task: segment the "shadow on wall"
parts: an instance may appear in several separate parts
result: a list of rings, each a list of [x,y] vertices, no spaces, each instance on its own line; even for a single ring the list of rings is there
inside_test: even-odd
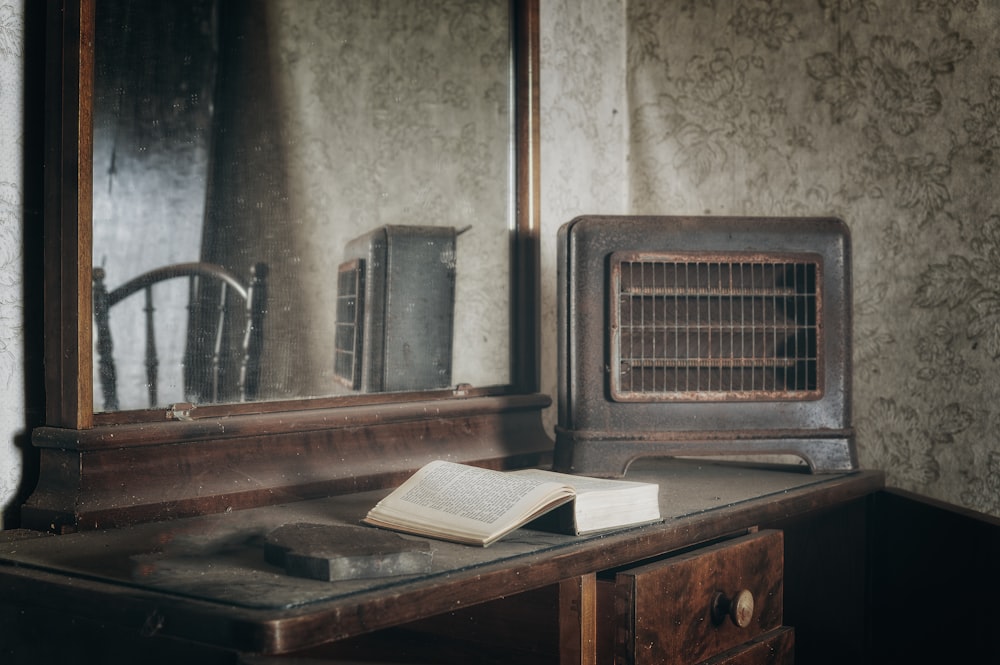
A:
[[[44,338],[43,286],[45,274],[43,262],[44,156],[44,114],[39,111],[44,108],[45,30],[45,3],[23,1],[23,49],[21,53],[23,72],[23,132],[20,140],[22,169],[21,212],[21,233],[20,261],[21,279],[21,321],[8,321],[8,333],[21,334],[20,345],[24,357],[16,359],[8,388],[9,396],[23,389],[24,408],[21,420],[11,419],[6,437],[12,457],[21,468],[17,485],[0,488],[6,494],[0,517],[0,529],[18,528],[20,507],[36,485],[39,469],[39,455],[31,445],[30,431],[44,423],[45,403],[43,347]]]

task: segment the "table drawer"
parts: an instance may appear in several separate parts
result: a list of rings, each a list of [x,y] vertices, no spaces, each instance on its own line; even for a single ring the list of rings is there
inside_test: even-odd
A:
[[[598,616],[604,625],[599,632],[598,647],[601,652],[601,662],[608,662],[613,651],[615,663],[698,663],[735,649],[782,627],[783,613],[783,534],[779,531],[762,531],[664,559],[616,572],[613,579],[602,580],[598,590]],[[738,659],[731,662],[747,663],[752,662],[776,663],[791,661],[761,658],[757,660]],[[768,649],[761,648],[760,654],[767,657]]]
[[[756,638],[735,648],[702,662],[701,665],[791,665],[794,660],[794,630],[790,627],[781,627]]]

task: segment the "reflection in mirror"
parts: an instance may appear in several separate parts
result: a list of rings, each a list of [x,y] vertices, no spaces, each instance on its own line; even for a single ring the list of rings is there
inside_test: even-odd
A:
[[[414,226],[386,226],[349,242],[346,253],[350,260],[342,264],[338,272],[338,302],[335,371],[339,379],[351,388],[365,392],[400,391],[447,387],[451,382],[451,361],[453,346],[456,230],[452,227]],[[421,349],[419,354],[411,353],[413,347]]]
[[[93,258],[110,290],[147,271],[175,263],[202,262],[218,265],[247,285],[257,263],[267,268],[267,302],[257,397],[268,400],[332,395],[346,391],[432,389],[460,383],[495,385],[510,382],[509,267],[512,221],[512,171],[510,10],[508,0],[400,0],[378,3],[360,0],[102,0],[97,3],[94,102]],[[238,400],[245,327],[238,323],[219,335],[186,308],[190,302],[222,302],[219,293],[175,279],[176,285],[156,288],[159,405],[205,399],[205,391],[185,391],[181,360],[188,345],[198,342],[208,349],[200,363],[220,363],[223,400]],[[147,408],[145,299],[137,295],[116,305],[109,322],[121,409]],[[370,294],[381,274],[380,291],[353,310],[343,288],[344,266],[368,262],[358,293]],[[374,236],[391,247],[381,266],[370,250]],[[405,293],[402,306],[386,314],[385,302],[394,293]],[[419,323],[396,320],[415,311],[423,315]],[[357,326],[348,342],[342,327],[352,319]],[[401,252],[400,240],[414,243],[413,251]],[[347,366],[337,351],[354,353]],[[100,363],[95,362],[95,386],[100,385]],[[106,409],[96,389],[95,410]]]

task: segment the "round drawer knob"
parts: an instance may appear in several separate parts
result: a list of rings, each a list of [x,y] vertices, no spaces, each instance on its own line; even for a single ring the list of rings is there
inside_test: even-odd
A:
[[[738,591],[732,598],[719,591],[714,597],[711,612],[712,619],[717,624],[721,624],[728,616],[737,627],[744,628],[750,625],[754,611],[754,599],[752,593],[746,589]]]

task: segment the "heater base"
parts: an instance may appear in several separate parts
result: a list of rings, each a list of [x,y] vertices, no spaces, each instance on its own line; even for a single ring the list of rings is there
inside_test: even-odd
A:
[[[847,432],[824,438],[786,436],[730,439],[705,436],[704,432],[698,433],[698,438],[674,439],[658,439],[654,433],[645,438],[604,436],[557,428],[553,468],[560,472],[603,477],[623,477],[630,463],[638,458],[652,456],[764,455],[794,455],[804,459],[812,473],[840,473],[857,470],[858,465],[853,433]]]

